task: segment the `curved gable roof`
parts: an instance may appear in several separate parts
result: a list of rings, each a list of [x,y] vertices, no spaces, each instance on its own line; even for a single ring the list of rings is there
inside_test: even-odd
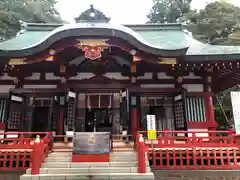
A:
[[[114,37],[115,32],[121,32],[128,35],[128,38],[124,37],[127,41],[135,38],[135,45],[140,45],[144,48],[148,47],[148,52],[159,55],[186,55],[186,61],[193,61],[197,60],[201,61],[208,60],[217,60],[240,59],[240,46],[228,46],[212,45],[203,43],[195,39],[188,33],[184,31],[181,24],[153,24],[131,25],[125,25],[121,26],[102,23],[84,23],[61,25],[63,24],[41,24],[27,23],[27,29],[16,37],[12,39],[0,43],[0,56],[5,54],[6,55],[11,54],[11,52],[32,52],[32,47],[36,47],[35,48],[45,40],[49,40],[50,37],[54,36],[54,34],[66,31],[70,34],[72,29],[77,31],[84,30],[96,29],[106,31]],[[88,32],[89,36],[92,33]]]
[[[145,40],[140,34],[126,26],[107,24],[109,23],[76,23],[74,24],[60,25],[52,30],[53,31],[48,31],[44,30],[38,31],[35,29],[29,29],[13,39],[4,42],[0,44],[0,55],[8,55],[19,56],[20,54],[29,55],[43,50],[50,46],[53,43],[64,38],[71,37],[99,36],[100,37],[115,37],[120,38],[128,42],[138,49],[145,52],[159,56],[175,56],[184,55],[189,47],[185,46],[180,46],[174,49],[170,48],[164,48],[160,43],[156,43],[156,40]]]

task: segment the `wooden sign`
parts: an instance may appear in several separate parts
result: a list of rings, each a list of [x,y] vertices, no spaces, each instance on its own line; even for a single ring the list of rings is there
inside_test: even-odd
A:
[[[74,133],[73,144],[73,154],[105,154],[110,153],[111,149],[110,148],[110,132],[76,132]]]
[[[157,139],[156,126],[156,119],[155,115],[147,115],[147,128],[148,136],[148,140],[155,140]]]
[[[238,134],[239,136],[240,132],[240,91],[238,92],[237,91],[229,93],[231,94],[231,99],[232,105],[233,115],[235,127],[236,134]]]

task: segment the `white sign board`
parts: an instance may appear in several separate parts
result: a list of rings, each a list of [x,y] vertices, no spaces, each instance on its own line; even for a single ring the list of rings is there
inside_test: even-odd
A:
[[[149,140],[153,140],[156,139],[156,119],[155,115],[147,115],[147,124],[148,138]]]
[[[240,92],[231,92],[230,95],[231,93],[231,98],[232,106],[233,114],[234,122],[235,126],[236,134],[240,134]]]

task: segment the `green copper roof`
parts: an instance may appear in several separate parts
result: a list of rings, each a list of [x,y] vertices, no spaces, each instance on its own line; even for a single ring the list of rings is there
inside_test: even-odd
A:
[[[145,24],[141,25],[134,25],[114,26],[110,26],[110,27],[119,28],[134,34],[136,36],[144,43],[156,48],[168,50],[175,50],[184,48],[188,48],[186,55],[192,56],[196,56],[200,55],[203,56],[226,55],[231,55],[233,59],[235,55],[240,55],[240,46],[221,46],[205,44],[195,39],[191,36],[189,32],[185,31],[180,24]],[[62,29],[73,28],[77,25],[39,24],[27,24],[26,29],[21,32],[14,38],[0,43],[0,51],[12,51],[24,49],[38,45],[42,41]],[[109,26],[109,24],[103,24],[104,28],[109,28]],[[81,27],[81,23],[77,23],[78,27]],[[86,23],[82,23],[84,27],[86,27]]]

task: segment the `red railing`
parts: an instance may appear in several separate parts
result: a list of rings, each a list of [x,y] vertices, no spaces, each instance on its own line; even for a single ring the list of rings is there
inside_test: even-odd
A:
[[[149,145],[150,148],[182,148],[187,147],[185,148],[202,147],[231,147],[236,146],[235,139],[235,132],[231,131],[157,131],[157,140],[153,141],[145,140],[145,143]],[[147,140],[147,132],[142,131],[141,133]]]
[[[234,131],[157,131],[158,136],[156,140],[151,141],[147,140],[147,132],[138,132],[145,137],[145,143],[148,148],[148,157],[151,167],[157,169],[220,169],[240,169],[240,145],[236,141],[236,137]]]
[[[49,152],[52,146],[52,133],[48,132],[7,132],[3,133],[0,133],[0,136],[4,136],[0,139],[0,170],[5,171],[14,171],[25,170],[30,167],[32,168],[32,174],[37,174],[42,163]],[[36,136],[39,135],[38,139]],[[39,137],[42,136],[42,138]]]

